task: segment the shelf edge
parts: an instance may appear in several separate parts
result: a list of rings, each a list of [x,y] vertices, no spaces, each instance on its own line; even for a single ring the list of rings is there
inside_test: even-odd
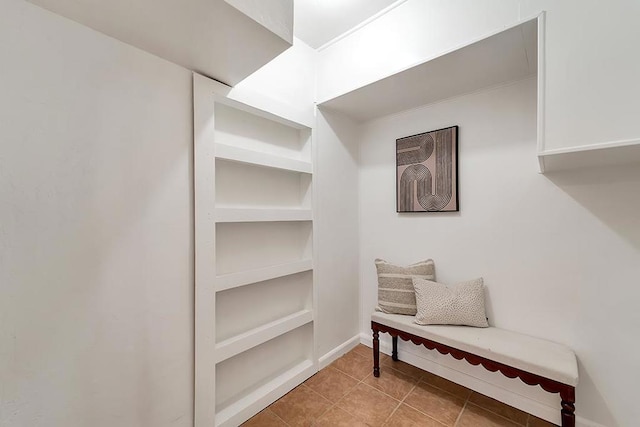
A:
[[[217,276],[214,280],[216,284],[216,292],[227,290],[264,281],[274,279],[308,271],[313,270],[313,262],[311,258],[299,261],[283,264],[257,269]]]
[[[259,345],[307,324],[313,321],[313,312],[309,309],[305,309],[253,329],[228,339],[216,344],[215,351],[216,355],[215,362],[219,363]]]
[[[215,223],[259,222],[277,222],[300,221],[312,221],[312,209],[285,209],[253,208],[215,208]]]
[[[543,157],[564,154],[578,153],[594,151],[628,147],[640,146],[640,137],[635,139],[630,139],[599,143],[576,146],[571,147],[554,149],[539,151],[538,153],[538,157]]]
[[[284,157],[243,148],[235,147],[229,145],[218,143],[215,146],[215,155],[216,159],[231,161],[278,169],[288,170],[296,172],[312,174],[312,166],[311,162]]]
[[[587,167],[609,166],[636,163],[640,163],[640,139],[630,139],[624,140],[593,144],[548,150],[540,151],[537,154],[541,173],[579,169]]]

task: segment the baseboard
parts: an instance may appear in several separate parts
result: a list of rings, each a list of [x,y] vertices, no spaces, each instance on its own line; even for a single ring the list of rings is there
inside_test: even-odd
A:
[[[576,416],[576,426],[579,427],[606,427],[606,426],[586,419],[578,416]]]
[[[341,356],[357,346],[361,340],[359,335],[355,335],[355,336],[346,341],[324,355],[319,358],[319,369],[323,369]]]
[[[399,343],[399,359],[412,365],[493,398],[553,423],[561,425],[559,400],[557,407],[548,405],[507,389],[502,385],[490,382],[485,379],[474,376],[438,362],[429,359],[418,353],[421,348],[413,345],[405,345]],[[606,427],[592,421],[576,416],[576,427]],[[392,350],[390,340],[384,340],[381,335],[380,346],[380,351],[390,356]],[[365,333],[360,333],[360,342],[372,348],[372,336]],[[451,364],[458,362],[451,358]],[[487,377],[494,375],[487,371]],[[414,346],[415,350],[410,347]]]

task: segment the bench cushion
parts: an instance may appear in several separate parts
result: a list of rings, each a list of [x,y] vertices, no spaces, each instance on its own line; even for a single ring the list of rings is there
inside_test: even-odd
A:
[[[494,327],[479,328],[445,325],[430,325],[424,326],[415,324],[412,316],[373,312],[372,321],[479,356],[528,372],[572,386],[576,386],[578,381],[578,371],[576,358],[574,352],[567,346],[542,339]]]

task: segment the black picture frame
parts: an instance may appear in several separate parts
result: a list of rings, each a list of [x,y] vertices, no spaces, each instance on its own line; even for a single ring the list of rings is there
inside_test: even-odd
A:
[[[455,125],[396,139],[396,213],[413,213],[460,212],[459,193],[459,126]],[[420,187],[421,183],[423,192],[421,195]]]

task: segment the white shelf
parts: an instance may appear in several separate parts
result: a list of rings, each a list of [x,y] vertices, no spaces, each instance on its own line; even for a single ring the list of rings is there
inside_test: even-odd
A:
[[[289,221],[312,221],[312,211],[309,209],[276,209],[254,208],[215,208],[215,220],[217,223],[240,222],[266,222]]]
[[[313,321],[313,314],[311,310],[303,310],[266,324],[224,341],[216,345],[215,349],[216,355],[216,364],[279,336]]]
[[[216,285],[216,291],[222,291],[259,282],[260,282],[312,270],[313,268],[313,261],[310,259],[300,261],[272,266],[219,276],[215,279]]]
[[[357,121],[365,122],[443,100],[535,75],[537,71],[537,18],[503,30],[425,61],[347,93],[323,100],[318,105],[329,110],[344,114]]]
[[[216,427],[231,427],[239,425],[263,409],[307,379],[316,372],[313,361],[305,360],[248,394],[242,397],[216,414],[215,419],[215,423]]]
[[[312,174],[312,166],[311,162],[278,156],[270,154],[217,143],[215,146],[215,154],[216,158],[221,159],[257,165],[260,166],[287,170],[291,171]]]
[[[275,319],[281,318],[302,310],[306,310],[312,308],[313,276],[312,272],[308,271],[255,284],[251,286],[244,286],[216,294],[216,339],[218,343],[258,327]]]
[[[586,168],[640,163],[640,139],[588,145],[563,149],[547,150],[538,153],[538,157],[540,166],[540,172],[545,173]]]

